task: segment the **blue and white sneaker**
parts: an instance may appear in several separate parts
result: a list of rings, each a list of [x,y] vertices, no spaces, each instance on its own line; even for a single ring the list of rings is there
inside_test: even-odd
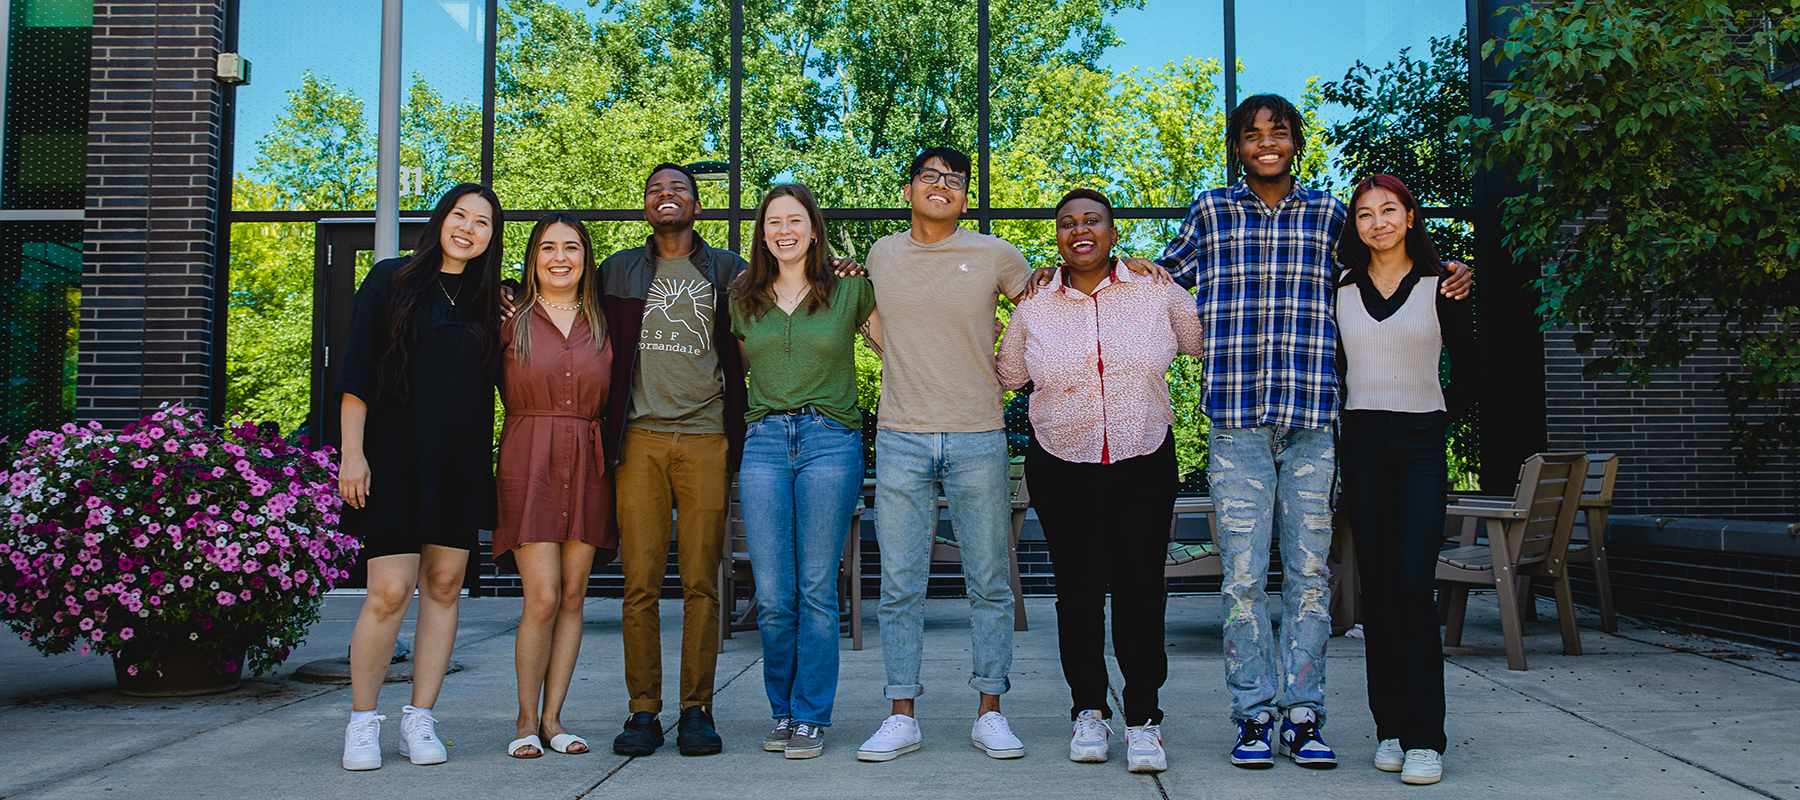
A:
[[[1313,709],[1301,707],[1290,710],[1280,727],[1280,753],[1291,758],[1297,765],[1315,769],[1332,769],[1338,764],[1335,752],[1323,742],[1319,732],[1320,724]]]
[[[1231,753],[1232,763],[1236,766],[1248,769],[1267,769],[1272,767],[1274,762],[1274,750],[1272,742],[1272,732],[1273,720],[1267,712],[1259,712],[1257,718],[1236,720],[1240,731],[1238,741]]]

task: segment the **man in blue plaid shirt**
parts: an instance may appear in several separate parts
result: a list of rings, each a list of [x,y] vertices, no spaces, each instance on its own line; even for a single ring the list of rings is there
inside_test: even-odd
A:
[[[1224,565],[1225,646],[1229,688],[1239,735],[1231,761],[1250,770],[1272,767],[1277,750],[1304,767],[1335,767],[1336,755],[1323,741],[1325,645],[1330,633],[1327,558],[1331,543],[1335,456],[1333,428],[1341,401],[1335,362],[1337,335],[1333,308],[1336,246],[1346,220],[1345,204],[1330,194],[1298,184],[1290,169],[1305,145],[1300,114],[1287,100],[1273,94],[1249,97],[1233,112],[1227,129],[1228,147],[1246,171],[1241,183],[1200,194],[1159,261],[1177,282],[1196,291],[1206,344],[1204,405],[1211,422],[1208,475],[1219,516],[1219,545]],[[1279,643],[1271,630],[1266,589],[1271,538],[1278,528],[1281,549],[1283,618]],[[1468,283],[1466,266],[1455,264],[1446,289],[1460,296]],[[1277,706],[1277,685],[1287,677]]]

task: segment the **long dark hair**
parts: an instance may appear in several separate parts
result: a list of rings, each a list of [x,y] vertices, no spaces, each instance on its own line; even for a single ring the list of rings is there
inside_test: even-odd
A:
[[[1354,218],[1356,202],[1365,194],[1377,188],[1386,190],[1395,195],[1402,205],[1412,216],[1412,221],[1405,233],[1405,252],[1415,266],[1422,265],[1432,270],[1441,277],[1448,276],[1448,271],[1439,257],[1421,217],[1418,213],[1418,204],[1412,193],[1400,179],[1385,173],[1378,173],[1360,182],[1352,193],[1348,206],[1351,217],[1345,223],[1347,228],[1340,237],[1339,254],[1340,263],[1354,270],[1367,270],[1371,260],[1370,248],[1356,232]]]
[[[827,262],[828,243],[822,213],[808,187],[800,183],[776,185],[764,197],[757,211],[751,255],[748,267],[732,283],[732,300],[744,317],[757,316],[775,303],[773,285],[780,272],[780,262],[769,249],[765,237],[765,223],[769,205],[779,197],[792,197],[800,203],[808,216],[816,239],[809,244],[805,259],[805,275],[812,291],[807,306],[807,313],[829,307],[829,298],[837,283],[837,277]]]
[[[448,215],[465,195],[477,194],[491,205],[491,234],[486,250],[469,261],[464,272],[474,278],[472,285],[464,278],[469,312],[462,317],[467,330],[481,341],[483,378],[489,381],[498,374],[500,355],[497,340],[504,221],[501,203],[491,188],[475,183],[464,183],[449,189],[437,203],[411,257],[395,274],[388,316],[387,347],[378,364],[376,398],[405,403],[411,399],[407,375],[411,352],[417,338],[416,315],[434,285],[443,261],[442,231]]]
[[[575,229],[583,249],[583,271],[577,287],[577,295],[582,314],[588,321],[597,352],[603,350],[606,342],[606,321],[601,301],[600,279],[588,229],[578,218],[566,212],[552,212],[537,223],[532,230],[525,253],[520,297],[515,302],[516,313],[511,323],[513,330],[512,344],[516,358],[522,364],[530,361],[530,320],[534,312],[533,305],[539,301],[540,289],[536,272],[539,247],[548,228],[559,223]]]

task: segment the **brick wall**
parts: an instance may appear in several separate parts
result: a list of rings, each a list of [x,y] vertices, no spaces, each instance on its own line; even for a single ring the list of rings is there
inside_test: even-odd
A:
[[[1755,474],[1738,474],[1724,449],[1728,436],[1724,399],[1713,389],[1718,373],[1735,368],[1735,356],[1710,348],[1691,357],[1680,371],[1659,374],[1649,387],[1638,388],[1612,376],[1589,381],[1580,374],[1587,358],[1574,351],[1573,330],[1556,330],[1545,333],[1545,374],[1549,449],[1620,453],[1622,460],[1614,497],[1615,513],[1789,521],[1800,520],[1800,464],[1774,464]]]
[[[204,408],[212,380],[214,263],[220,183],[222,87],[213,80],[214,62],[224,35],[223,1],[182,3],[112,2],[95,2],[91,63],[81,329],[77,417],[112,424],[130,421],[165,401],[183,401]]]

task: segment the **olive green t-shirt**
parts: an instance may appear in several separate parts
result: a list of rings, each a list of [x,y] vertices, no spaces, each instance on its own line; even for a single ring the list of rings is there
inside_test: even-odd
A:
[[[748,363],[748,400],[747,423],[756,421],[772,411],[792,410],[811,405],[828,417],[853,429],[860,429],[854,350],[855,334],[875,308],[874,292],[867,277],[840,278],[825,307],[808,311],[810,296],[791,315],[770,304],[759,314],[744,316],[734,302],[730,311],[733,334],[743,341]]]
[[[628,427],[652,431],[724,434],[724,382],[720,358],[713,345],[714,326],[717,321],[713,285],[684,257],[655,259],[655,274],[645,305],[627,422]]]

